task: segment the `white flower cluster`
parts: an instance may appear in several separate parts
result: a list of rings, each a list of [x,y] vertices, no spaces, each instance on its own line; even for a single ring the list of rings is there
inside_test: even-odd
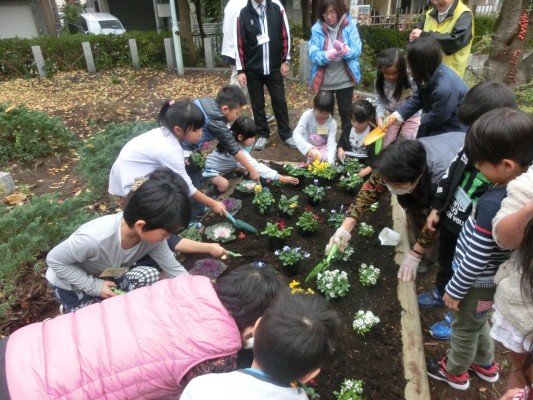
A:
[[[336,397],[337,400],[364,400],[363,393],[363,381],[361,380],[349,379],[345,379],[342,384],[339,392],[335,391],[333,393]]]
[[[342,272],[337,269],[332,271],[327,270],[318,274],[317,279],[317,288],[321,293],[325,295],[326,300],[343,297],[348,293],[350,286],[347,273],[343,270]]]
[[[374,233],[374,228],[369,224],[364,223],[366,222],[361,222],[359,226],[358,232],[360,236],[369,237],[373,235]]]
[[[370,311],[366,311],[359,310],[356,314],[353,321],[353,330],[359,334],[364,335],[369,332],[371,328],[380,322],[380,318],[376,316]]]
[[[226,239],[230,237],[233,232],[229,229],[225,227],[219,227],[215,229],[214,228],[213,235],[215,239]]]
[[[375,285],[380,275],[380,269],[373,266],[374,265],[369,265],[362,263],[359,269],[359,279],[362,285],[367,286]]]

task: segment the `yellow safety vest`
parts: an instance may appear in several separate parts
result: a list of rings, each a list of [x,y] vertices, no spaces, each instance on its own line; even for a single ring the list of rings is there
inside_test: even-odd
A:
[[[468,12],[472,14],[471,10],[459,0],[455,10],[451,18],[445,18],[445,20],[440,23],[434,18],[429,15],[434,9],[429,10],[426,15],[423,31],[428,32],[430,31],[442,33],[451,33],[458,19],[464,12]],[[443,57],[443,63],[450,67],[452,69],[462,78],[465,72],[472,44],[472,38],[467,46],[450,55],[444,54]],[[474,31],[473,19],[472,20],[472,37],[473,39]]]

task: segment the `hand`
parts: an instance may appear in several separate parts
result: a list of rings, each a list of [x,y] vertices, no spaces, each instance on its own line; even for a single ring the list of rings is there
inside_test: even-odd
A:
[[[383,126],[383,119],[384,121],[383,117],[379,117],[376,119],[377,125],[378,127],[382,128]]]
[[[413,256],[410,252],[405,255],[398,272],[398,278],[405,282],[413,281],[416,279],[417,269],[421,259],[421,257],[417,256]]]
[[[337,156],[340,162],[343,163],[344,163],[345,159],[345,153],[344,149],[340,148],[338,148],[337,152]]]
[[[299,184],[299,179],[295,177],[289,176],[280,175],[278,179],[281,182],[290,184],[295,185]]]
[[[325,252],[327,256],[335,243],[339,251],[343,251],[347,245],[347,242],[351,239],[351,235],[346,229],[341,226],[337,229],[335,233],[330,239]]]
[[[524,389],[515,388],[509,390],[502,396],[500,400],[520,400],[524,399]]]
[[[211,243],[213,244],[209,244],[209,254],[214,258],[220,258],[225,255],[227,254],[226,251],[220,244],[216,243]]]
[[[386,122],[384,126],[382,126],[383,131],[384,130],[386,130],[394,123],[395,123],[399,125],[398,120],[398,115],[396,112],[388,116],[388,117]]]
[[[282,77],[287,77],[289,72],[289,68],[288,64],[284,63],[282,63],[280,69],[280,70]]]
[[[306,154],[308,158],[310,158],[314,160],[318,158],[319,160],[321,156],[320,151],[313,147],[311,147]]]
[[[116,296],[117,294],[112,291],[111,288],[116,287],[116,283],[112,281],[108,281],[104,280],[103,283],[103,287],[100,293],[99,297],[105,299]]]
[[[240,85],[243,87],[247,86],[247,81],[246,76],[244,72],[238,73],[236,77]]]
[[[225,206],[222,202],[216,201],[215,200],[215,204],[211,207],[214,213],[219,214],[217,215],[225,216],[226,207]]]
[[[444,302],[447,308],[448,307],[450,310],[455,311],[459,311],[459,306],[460,300],[454,298],[445,293],[445,294],[443,297]]]
[[[256,169],[252,167],[250,171],[248,171],[250,179],[256,181],[258,181],[260,179],[260,175]]]
[[[438,224],[440,220],[440,216],[438,214],[438,210],[434,209],[432,209],[426,220],[426,224],[430,232],[436,232]]]
[[[345,42],[341,42],[337,40],[336,39],[333,43],[334,48],[338,51],[337,57],[342,57],[346,55],[350,50],[350,49]]]
[[[338,51],[334,49],[333,49],[326,51],[326,56],[327,60],[331,62],[332,61],[336,59],[339,55]]]
[[[423,30],[416,28],[414,29],[413,29],[409,36],[409,41],[415,41],[419,37]]]

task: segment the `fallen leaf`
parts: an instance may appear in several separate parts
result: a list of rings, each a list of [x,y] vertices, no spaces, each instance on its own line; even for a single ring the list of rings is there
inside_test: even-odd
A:
[[[15,193],[4,197],[3,201],[5,204],[12,205],[16,205],[21,204],[26,200],[27,196],[23,194],[19,193]]]

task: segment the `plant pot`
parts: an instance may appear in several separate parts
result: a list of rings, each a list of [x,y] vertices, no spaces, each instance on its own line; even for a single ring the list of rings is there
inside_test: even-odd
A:
[[[258,214],[262,216],[270,216],[272,212],[272,208],[271,206],[267,208],[262,212],[260,210],[258,206],[257,210]]]
[[[313,197],[307,196],[307,201],[308,205],[313,206],[317,206],[320,202],[320,200],[315,200]]]
[[[274,237],[269,237],[269,241],[268,242],[270,251],[275,252],[273,251],[280,250],[285,246],[286,240],[286,239]]]
[[[287,276],[290,277],[297,275],[300,271],[300,263],[295,263],[297,264],[289,265],[283,265],[282,268],[283,273]]]

